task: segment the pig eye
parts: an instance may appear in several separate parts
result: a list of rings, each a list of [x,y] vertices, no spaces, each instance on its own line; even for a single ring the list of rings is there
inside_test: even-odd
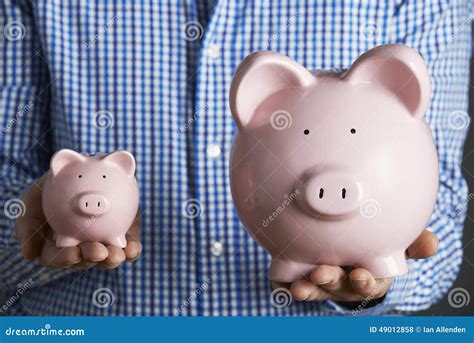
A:
[[[353,128],[350,130],[351,134],[355,134],[356,133],[356,129]]]
[[[79,173],[78,178],[82,178],[82,174],[80,174]]]
[[[106,175],[102,175],[102,176],[105,180],[106,176]]]
[[[304,130],[304,135],[308,135],[310,131],[307,129]]]

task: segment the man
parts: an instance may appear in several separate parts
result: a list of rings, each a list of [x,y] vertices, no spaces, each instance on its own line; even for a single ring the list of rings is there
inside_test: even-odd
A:
[[[5,313],[13,315],[297,315],[389,314],[425,309],[444,295],[457,275],[462,257],[461,241],[464,210],[452,211],[465,200],[467,190],[459,165],[468,124],[466,116],[470,44],[469,1],[436,4],[431,1],[404,2],[266,1],[171,2],[155,1],[24,1],[4,0],[0,15],[4,36],[0,50],[2,91],[1,202],[4,206],[0,235],[1,279],[8,299],[27,283],[29,288],[7,306]],[[310,69],[346,68],[369,47],[389,43],[404,43],[416,49],[424,57],[431,75],[433,97],[426,119],[432,128],[440,159],[440,186],[438,203],[428,228],[408,250],[410,273],[392,280],[376,280],[364,269],[347,270],[341,266],[319,266],[307,278],[288,285],[273,285],[278,291],[273,292],[266,274],[270,258],[241,227],[232,202],[228,181],[228,157],[235,128],[228,106],[228,90],[235,67],[246,55],[257,50],[273,50],[288,55]],[[87,153],[127,149],[135,154],[141,194],[141,212],[128,234],[128,246],[123,249],[87,241],[76,247],[57,249],[41,209],[42,175],[47,172],[50,155],[64,147]],[[281,304],[277,301],[282,294],[294,299]]]

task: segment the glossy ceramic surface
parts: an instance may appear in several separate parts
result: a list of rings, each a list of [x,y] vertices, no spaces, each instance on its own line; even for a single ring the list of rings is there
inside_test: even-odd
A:
[[[64,149],[55,153],[50,162],[50,172],[44,185],[43,192],[43,211],[56,237],[56,246],[61,247],[74,246],[84,241],[96,241],[121,247],[126,247],[126,240],[125,235],[135,218],[139,204],[139,191],[135,176],[135,161],[133,155],[125,151],[118,151],[105,156],[85,156],[71,150]]]
[[[346,72],[310,71],[289,58],[274,52],[257,52],[247,57],[237,69],[230,90],[230,106],[238,128],[231,155],[230,170],[232,194],[240,217],[250,233],[272,256],[270,279],[282,282],[291,282],[301,277],[320,264],[364,267],[378,277],[396,276],[407,272],[405,250],[427,226],[436,201],[438,189],[438,162],[436,149],[431,132],[423,117],[430,102],[430,79],[423,59],[412,49],[402,45],[388,45],[377,47],[361,55]]]

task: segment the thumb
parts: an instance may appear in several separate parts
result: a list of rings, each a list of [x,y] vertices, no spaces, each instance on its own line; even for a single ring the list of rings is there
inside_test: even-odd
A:
[[[32,260],[40,256],[41,250],[45,238],[45,230],[47,226],[46,222],[35,217],[30,217],[26,215],[17,220],[16,225],[16,234],[20,244],[21,248],[22,255],[28,260]]]
[[[49,227],[43,213],[42,206],[42,182],[40,181],[28,189],[24,195],[23,200],[25,207],[25,214],[17,219],[15,226],[16,234],[20,244],[22,255],[27,259],[31,260],[40,256],[42,247],[45,237],[46,232]]]
[[[424,259],[433,256],[436,252],[439,242],[438,238],[431,232],[425,229],[421,234],[410,246],[407,250],[407,257],[412,258]]]

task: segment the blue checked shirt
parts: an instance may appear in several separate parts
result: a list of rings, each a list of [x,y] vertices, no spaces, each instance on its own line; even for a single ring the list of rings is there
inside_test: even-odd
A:
[[[462,258],[461,240],[467,191],[460,167],[463,144],[469,122],[466,113],[471,36],[469,0],[437,1],[269,1],[152,1],[3,0],[0,5],[0,81],[1,169],[0,194],[0,280],[6,291],[7,315],[287,315],[392,314],[425,309],[443,296],[456,278]],[[360,54],[374,46],[394,42],[406,44],[416,49],[425,59],[431,75],[433,93],[431,105],[426,116],[436,141],[440,160],[440,185],[438,202],[429,226],[440,239],[439,250],[433,258],[409,261],[410,272],[395,280],[382,302],[354,313],[339,302],[293,302],[287,306],[272,291],[267,275],[270,257],[246,232],[235,212],[229,188],[228,158],[235,128],[228,105],[228,91],[234,69],[246,55],[257,50],[274,50],[289,56],[311,69],[347,68]],[[119,269],[78,271],[49,269],[23,259],[14,231],[14,219],[23,211],[18,200],[27,187],[47,170],[50,156],[60,148],[71,148],[85,153],[106,152],[125,148],[135,154],[141,195],[143,255],[137,262],[123,264]],[[28,288],[18,297],[13,297],[26,283]]]

